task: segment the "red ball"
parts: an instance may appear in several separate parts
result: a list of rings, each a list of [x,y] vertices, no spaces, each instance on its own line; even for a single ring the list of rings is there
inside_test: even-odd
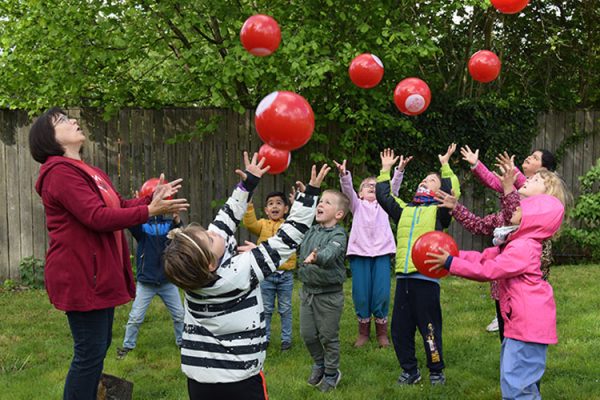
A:
[[[355,85],[361,88],[366,88],[364,89],[375,87],[382,79],[384,72],[384,66],[380,59],[376,55],[365,53],[354,58],[349,67],[349,74],[350,78]]]
[[[474,80],[484,83],[491,82],[497,78],[501,70],[501,62],[494,52],[486,50],[480,50],[471,56],[468,65],[468,69],[470,74]]]
[[[286,150],[291,151],[300,148],[310,140],[314,127],[314,113],[309,103],[301,96],[295,93],[284,91],[279,91],[270,94],[261,100],[256,110],[255,127],[262,141],[277,149]]]
[[[424,262],[429,259],[426,253],[440,253],[438,248],[442,248],[449,252],[453,256],[459,256],[459,250],[457,244],[451,236],[441,231],[430,231],[420,236],[413,245],[411,255],[413,263],[420,273],[429,277],[436,278],[440,278],[448,275],[448,271],[443,268],[433,272],[428,271],[432,266],[432,264],[425,264]]]
[[[258,152],[259,160],[265,157],[265,162],[264,166],[268,165],[271,167],[268,172],[269,174],[274,175],[281,173],[286,170],[289,166],[291,161],[291,153],[286,150],[280,150],[272,147],[267,144],[263,144],[260,148]]]
[[[404,114],[412,116],[420,114],[428,108],[431,100],[431,93],[427,84],[422,80],[418,78],[407,78],[399,82],[394,91],[394,101],[398,109]]]
[[[506,14],[514,14],[519,12],[523,10],[528,4],[530,0],[491,0],[492,5],[500,12]]]
[[[153,194],[158,184],[160,179],[158,178],[150,178],[143,184],[138,193],[138,197],[144,197]],[[173,196],[169,196],[171,197],[166,198],[167,200],[171,200]]]
[[[269,55],[276,51],[279,46],[281,39],[281,32],[278,23],[271,17],[266,15],[258,14],[248,18],[243,25],[240,32],[240,39],[243,46],[247,51],[256,56],[264,57]]]

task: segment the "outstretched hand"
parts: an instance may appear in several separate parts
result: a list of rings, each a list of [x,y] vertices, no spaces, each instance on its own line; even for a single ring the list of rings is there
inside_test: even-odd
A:
[[[448,208],[451,210],[455,209],[456,206],[458,202],[456,197],[454,195],[454,190],[452,190],[452,194],[449,194],[441,190],[438,190],[435,194],[434,199],[439,202],[438,207],[443,207]]]
[[[387,148],[380,152],[381,163],[382,165],[382,171],[389,172],[394,164],[398,161],[399,157],[400,156],[395,156],[394,152],[391,148]]]
[[[347,165],[347,161],[345,158],[341,164],[334,160],[333,161],[338,170],[340,176],[342,176],[346,174],[347,172],[346,163]]]
[[[165,198],[171,197],[175,195],[181,187],[180,183],[184,180],[180,178],[170,182],[165,182],[165,178],[164,173],[160,173],[159,181],[153,193],[153,199],[159,197],[164,199]],[[136,197],[138,196],[138,192],[136,190]]]
[[[499,169],[500,167],[501,166],[508,165],[512,164],[514,168],[514,155],[510,156],[509,155],[505,150],[504,152],[499,154],[496,158],[496,164],[495,164]]]
[[[516,181],[516,175],[514,163],[514,156],[511,156],[508,164],[497,164],[500,171],[500,174],[494,171],[494,173],[500,181],[503,187],[505,194],[508,194],[514,190],[514,185]]]
[[[405,159],[403,155],[399,155],[400,159],[397,169],[399,170],[397,171],[403,172],[405,169],[407,165],[413,158],[413,156],[407,156]]]
[[[448,146],[447,151],[444,155],[438,154],[438,157],[441,165],[447,164],[450,158],[455,151],[456,149],[456,145],[457,144],[453,143],[452,144]]]
[[[317,258],[317,248],[315,248],[304,260],[304,264],[312,264],[316,262]]]
[[[263,168],[265,162],[265,158],[261,158],[258,162],[258,153],[254,153],[251,160],[249,161],[248,152],[244,151],[243,155],[244,157],[245,171],[238,169],[235,170],[235,172],[244,182],[247,178],[246,171],[260,178],[270,169],[270,165]]]
[[[306,189],[306,187],[303,182],[300,181],[296,181],[294,185],[291,188],[291,190],[288,198],[289,200],[290,206],[294,203],[296,195],[299,191],[303,193]]]
[[[324,164],[321,168],[318,174],[317,173],[316,169],[316,165],[313,165],[311,171],[311,177],[309,183],[309,185],[319,189],[324,179],[331,169],[327,164]]]
[[[430,264],[433,266],[428,270],[431,272],[435,272],[443,269],[446,262],[450,254],[448,251],[440,247],[437,249],[440,253],[431,253],[429,252],[425,254],[430,258],[424,261],[425,264]]]
[[[254,243],[250,241],[245,241],[244,245],[241,245],[237,247],[237,249],[238,253],[242,253],[250,251],[258,246]]]
[[[475,166],[477,164],[479,156],[479,149],[476,149],[474,153],[467,144],[466,146],[460,148],[461,155],[463,156],[463,160],[467,161],[471,166]]]

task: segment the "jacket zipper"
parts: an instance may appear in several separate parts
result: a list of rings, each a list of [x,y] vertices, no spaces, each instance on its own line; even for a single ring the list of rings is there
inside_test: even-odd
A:
[[[414,230],[415,223],[417,219],[417,213],[421,210],[417,207],[414,214],[413,215],[411,223],[411,228],[410,228],[408,241],[407,252],[405,259],[404,272],[406,275],[408,272],[408,264],[409,258],[411,255],[411,250],[412,238]]]

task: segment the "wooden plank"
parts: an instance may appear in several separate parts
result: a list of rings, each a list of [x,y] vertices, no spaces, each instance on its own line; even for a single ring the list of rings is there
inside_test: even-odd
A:
[[[7,226],[9,234],[7,243],[8,245],[8,278],[14,279],[18,279],[18,266],[21,255],[21,219],[19,203],[19,197],[18,148],[16,143],[17,127],[17,113],[13,112],[8,114],[6,127],[8,136],[10,137],[11,145],[6,147],[5,157],[7,178],[6,180],[7,188]]]
[[[8,139],[7,129],[5,124],[11,112],[10,110],[0,110],[0,137],[2,140],[0,143],[0,280],[2,281],[10,277],[9,264],[9,242],[8,219],[8,206],[7,197],[9,188],[8,183],[8,171],[6,161],[6,148],[12,144]]]
[[[538,132],[535,138],[533,143],[532,150],[540,148],[544,148],[544,139],[546,126],[545,124],[546,114],[544,113],[540,113],[537,117],[537,126]]]
[[[581,162],[577,159],[576,148],[578,146],[571,146],[566,150],[559,166],[558,171],[566,182],[569,182],[574,193],[579,191],[579,187],[577,180],[577,175],[575,171],[576,164]],[[575,133],[574,118],[571,118],[571,113],[567,114],[567,113],[562,112],[558,114],[560,116],[555,127],[555,136],[557,144],[557,147]]]
[[[145,173],[144,158],[144,153],[142,123],[142,117],[139,109],[130,109],[130,132],[131,154],[130,153],[131,161],[131,173],[135,188],[140,188],[143,183],[148,179],[152,177]]]
[[[33,168],[31,156],[29,151],[28,138],[29,129],[27,113],[20,111],[16,111],[17,121],[16,127],[18,162],[18,172],[19,211],[21,216],[20,221],[21,229],[20,233],[21,249],[20,259],[33,255],[33,233],[34,229],[33,224],[32,209],[33,195],[34,193],[32,181],[32,172]]]

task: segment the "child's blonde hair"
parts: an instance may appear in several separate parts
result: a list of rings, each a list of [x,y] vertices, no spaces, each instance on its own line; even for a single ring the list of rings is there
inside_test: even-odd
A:
[[[165,274],[170,281],[177,286],[185,290],[195,290],[205,286],[216,278],[216,274],[209,269],[210,264],[214,265],[217,261],[207,242],[199,239],[197,234],[207,230],[201,226],[193,223],[182,229],[175,229],[170,232],[168,236],[171,241],[163,253]]]
[[[348,214],[350,207],[350,201],[348,197],[340,191],[332,189],[328,189],[324,191],[323,191],[322,195],[328,193],[336,197],[337,201],[338,208],[337,209],[342,211],[343,215],[342,219]]]
[[[563,179],[555,172],[550,171],[544,168],[542,168],[536,172],[543,180],[546,191],[545,193],[555,197],[562,203],[566,210],[572,203],[572,194],[568,189]]]

